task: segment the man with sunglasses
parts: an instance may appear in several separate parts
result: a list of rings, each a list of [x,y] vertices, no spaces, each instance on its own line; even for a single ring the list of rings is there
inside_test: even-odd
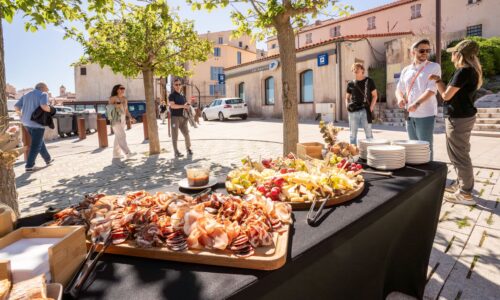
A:
[[[177,145],[178,137],[178,131],[180,130],[184,137],[185,141],[186,150],[188,155],[192,155],[191,145],[188,126],[188,119],[184,117],[184,109],[188,109],[190,104],[186,100],[185,96],[181,94],[181,90],[182,86],[181,80],[177,78],[174,81],[174,92],[170,94],[168,98],[171,115],[172,142],[174,150],[175,158],[183,157],[183,154],[179,152]]]
[[[435,117],[437,114],[437,103],[436,94],[437,90],[433,81],[429,80],[429,75],[436,75],[441,76],[441,68],[439,64],[428,61],[431,51],[431,46],[430,41],[426,39],[422,39],[412,45],[412,50],[413,60],[411,64],[403,69],[396,89],[396,97],[400,108],[404,108],[410,113],[407,122],[407,131],[410,140],[420,140],[429,142],[431,151],[431,161],[433,158],[433,136]]]

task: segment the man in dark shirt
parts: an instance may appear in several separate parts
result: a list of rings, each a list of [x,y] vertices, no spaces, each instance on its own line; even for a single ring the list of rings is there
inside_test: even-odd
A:
[[[171,114],[171,118],[172,140],[175,156],[176,157],[180,157],[184,156],[179,151],[177,146],[178,136],[179,129],[184,137],[186,149],[188,155],[192,155],[190,139],[188,127],[188,119],[184,117],[184,109],[189,108],[189,104],[186,99],[181,93],[182,84],[180,79],[174,79],[174,92],[170,94],[168,98]]]

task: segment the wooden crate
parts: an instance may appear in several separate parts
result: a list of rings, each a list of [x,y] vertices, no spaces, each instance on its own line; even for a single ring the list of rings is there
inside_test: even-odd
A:
[[[0,238],[11,232],[13,229],[13,225],[11,212],[10,208],[2,207],[0,207]]]
[[[323,159],[322,154],[324,144],[315,142],[312,142],[308,143],[297,143],[297,154],[299,158],[303,159],[307,159],[310,157],[318,159]]]
[[[62,238],[62,240],[49,248],[48,253],[51,276],[52,282],[60,283],[66,285],[80,266],[85,257],[87,252],[85,236],[85,230],[83,226],[53,226],[49,227],[22,227],[0,239],[0,249],[20,240],[30,238]]]

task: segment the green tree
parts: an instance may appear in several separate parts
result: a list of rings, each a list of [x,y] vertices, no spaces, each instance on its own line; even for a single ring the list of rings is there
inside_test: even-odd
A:
[[[103,66],[108,66],[116,73],[121,73],[128,77],[135,77],[142,73],[144,83],[146,103],[146,113],[149,121],[148,126],[150,154],[159,154],[160,146],[156,119],[154,92],[154,76],[185,76],[189,74],[184,67],[185,63],[190,62],[205,61],[212,48],[212,44],[207,40],[199,38],[196,32],[192,21],[182,21],[179,17],[163,0],[149,2],[145,5],[122,4],[118,14],[98,14],[86,22],[87,33],[73,32],[72,35],[83,45],[85,53],[79,63],[97,63]]]
[[[331,9],[344,16],[351,7],[347,6],[340,7],[336,5],[338,1],[334,0],[269,0],[265,1],[257,0],[186,0],[195,9],[204,9],[211,10],[218,7],[225,7],[230,5],[234,8],[230,15],[234,24],[238,26],[235,35],[240,35],[244,34],[251,35],[258,40],[270,35],[276,35],[278,40],[281,68],[281,77],[283,124],[283,154],[296,151],[296,145],[298,141],[298,99],[296,65],[295,30],[307,24],[309,17],[314,19],[320,14],[328,14],[327,10]]]
[[[17,193],[15,183],[15,176],[13,168],[13,164],[18,156],[22,153],[21,149],[16,149],[19,137],[8,132],[9,124],[7,105],[5,73],[4,47],[3,38],[3,19],[11,23],[14,17],[18,13],[23,14],[26,19],[25,25],[25,29],[34,32],[40,28],[45,28],[48,24],[63,25],[65,21],[77,20],[86,18],[86,14],[82,8],[82,3],[78,0],[48,0],[44,1],[38,0],[0,0],[0,202],[5,204],[12,208],[17,215],[19,215],[17,200]],[[106,13],[110,11],[114,8],[114,4],[113,0],[97,0],[95,1],[89,1],[86,10],[102,13]]]

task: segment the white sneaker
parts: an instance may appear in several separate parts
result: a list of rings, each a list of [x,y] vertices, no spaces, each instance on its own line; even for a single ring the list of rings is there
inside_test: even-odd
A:
[[[451,193],[445,193],[444,198],[445,201],[453,203],[471,206],[476,205],[476,202],[473,197],[472,194],[467,194],[463,193],[459,190],[455,191],[457,192]]]
[[[126,158],[127,160],[132,159],[135,155],[136,157],[136,153],[135,152],[131,152],[127,154],[126,153]]]

